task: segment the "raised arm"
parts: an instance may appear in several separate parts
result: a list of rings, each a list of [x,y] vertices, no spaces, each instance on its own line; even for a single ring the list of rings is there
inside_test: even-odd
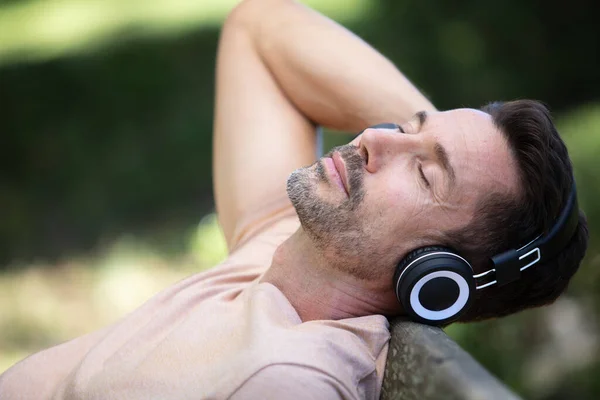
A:
[[[402,122],[421,110],[432,110],[433,106],[388,60],[355,35],[329,19],[291,0],[244,0],[229,16],[223,28],[217,62],[217,83],[214,152],[214,181],[217,210],[229,247],[233,246],[248,226],[290,206],[285,189],[287,176],[295,169],[312,163],[315,158],[314,126],[319,125],[352,132],[357,132],[373,124],[392,121]]]

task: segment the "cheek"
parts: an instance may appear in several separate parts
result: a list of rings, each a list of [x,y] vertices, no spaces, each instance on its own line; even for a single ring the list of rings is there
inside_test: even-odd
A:
[[[369,218],[388,228],[388,232],[392,230],[396,230],[398,226],[408,226],[415,216],[423,213],[422,207],[423,203],[422,192],[414,178],[406,174],[391,174],[378,176],[376,179],[365,181],[365,205],[368,210]]]

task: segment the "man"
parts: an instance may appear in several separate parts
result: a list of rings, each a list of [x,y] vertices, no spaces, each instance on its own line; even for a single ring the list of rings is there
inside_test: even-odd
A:
[[[116,324],[29,357],[0,377],[0,399],[78,398],[183,399],[193,398],[290,399],[379,398],[389,336],[386,317],[405,313],[395,295],[392,278],[399,261],[416,248],[433,245],[449,246],[469,260],[475,273],[483,272],[491,255],[515,248],[551,227],[565,205],[572,186],[572,171],[566,150],[542,104],[528,101],[491,105],[483,111],[467,109],[439,112],[391,63],[358,38],[326,18],[290,0],[246,0],[233,10],[223,28],[218,56],[214,154],[216,207],[231,254],[222,265],[184,280],[161,293]],[[464,321],[494,317],[553,301],[565,287],[584,254],[588,237],[584,216],[556,260],[524,270],[521,279],[504,286],[478,292],[472,307],[460,317]],[[315,163],[315,125],[363,134]],[[379,123],[392,123],[379,128],[366,129]]]

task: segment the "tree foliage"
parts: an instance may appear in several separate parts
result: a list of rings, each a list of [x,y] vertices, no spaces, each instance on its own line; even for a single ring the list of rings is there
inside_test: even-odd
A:
[[[0,64],[0,269],[37,259],[54,260],[73,255],[86,254],[125,232],[141,237],[165,251],[178,252],[198,220],[212,209],[211,174],[211,140],[214,88],[214,68],[218,30],[200,28],[184,36],[147,40],[126,31],[98,50],[43,61]],[[588,216],[592,235],[590,253],[568,292],[589,314],[587,320],[598,330],[600,276],[598,266],[598,168],[595,160],[600,148],[600,80],[598,70],[598,3],[590,1],[517,1],[488,2],[465,0],[455,2],[375,0],[364,18],[348,26],[388,57],[441,109],[481,105],[491,100],[534,98],[548,103],[554,111],[573,157],[580,196],[580,204]],[[567,398],[597,398],[600,393],[598,382],[588,377],[600,370],[600,355],[584,366],[565,368],[548,393],[525,384],[524,372],[538,343],[548,338],[539,321],[552,318],[542,312],[529,312],[501,321],[450,328],[450,332],[484,364],[517,390],[534,398],[558,399]],[[16,1],[0,1],[0,8]]]

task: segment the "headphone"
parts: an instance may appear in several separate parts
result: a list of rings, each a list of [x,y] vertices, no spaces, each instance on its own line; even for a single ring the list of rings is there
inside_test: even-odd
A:
[[[413,320],[430,325],[445,325],[457,319],[466,312],[472,303],[475,291],[494,285],[502,286],[518,280],[522,271],[540,262],[546,262],[558,254],[567,244],[575,232],[579,219],[579,211],[577,200],[575,183],[573,183],[566,205],[548,234],[544,236],[540,235],[520,249],[511,249],[490,258],[494,268],[474,276],[472,265],[453,250],[445,247],[435,246],[419,248],[411,252],[399,262],[394,277],[394,285],[396,296],[406,312]]]
[[[455,251],[447,247],[433,246],[420,248],[412,251],[401,260],[396,269],[393,282],[396,297],[412,320],[430,325],[445,325],[460,318],[471,306],[476,291],[496,284],[502,286],[518,280],[522,271],[540,262],[547,262],[563,250],[574,234],[579,221],[579,210],[574,179],[566,205],[546,236],[540,235],[519,249],[512,249],[491,257],[493,267],[488,271],[475,275],[472,266]],[[385,123],[370,127],[377,129],[397,129],[397,124]]]

